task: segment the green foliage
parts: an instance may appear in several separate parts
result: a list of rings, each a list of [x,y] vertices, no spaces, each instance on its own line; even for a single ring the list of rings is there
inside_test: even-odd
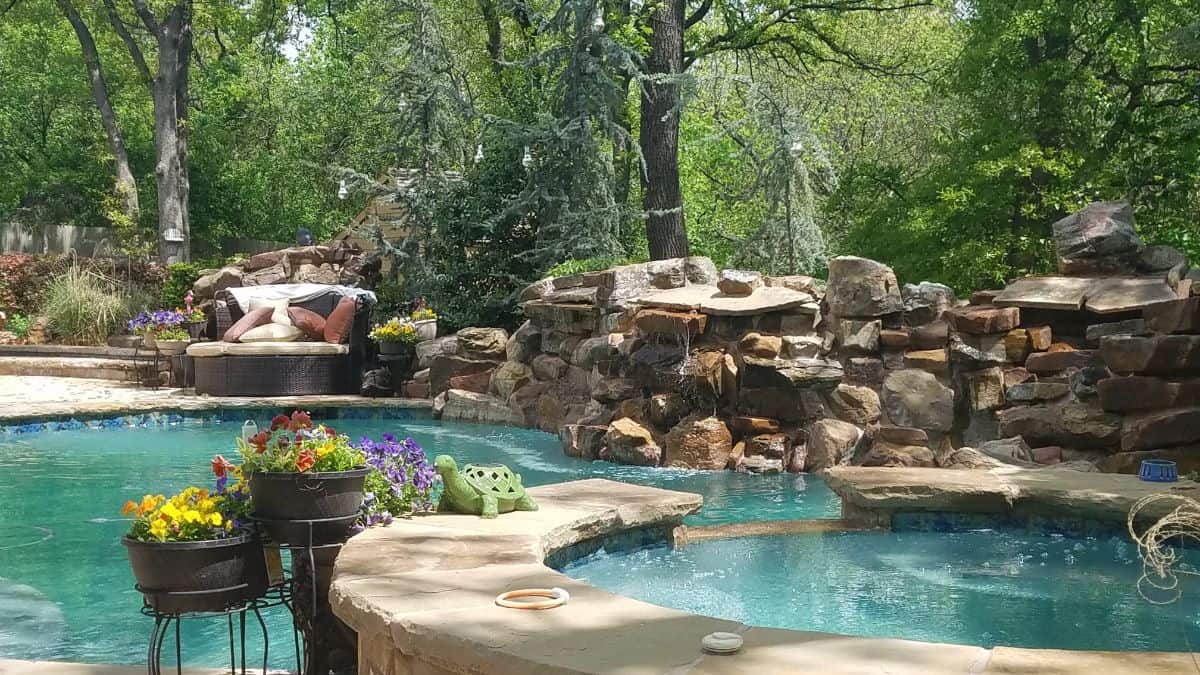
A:
[[[206,267],[203,263],[175,263],[167,266],[167,275],[162,287],[161,296],[161,306],[171,308],[184,307],[186,295],[200,275],[200,271]]]
[[[14,334],[19,339],[23,339],[28,336],[31,326],[30,320],[27,316],[20,314],[14,314],[8,318],[5,329]]]
[[[126,301],[119,293],[114,283],[94,272],[73,263],[47,286],[41,312],[47,318],[49,329],[55,336],[72,344],[103,344],[108,336],[116,332],[121,325],[130,315]]]
[[[553,266],[546,271],[545,276],[550,277],[557,277],[602,270],[612,267],[637,263],[646,261],[646,256],[634,258],[598,257],[579,260],[568,260]]]

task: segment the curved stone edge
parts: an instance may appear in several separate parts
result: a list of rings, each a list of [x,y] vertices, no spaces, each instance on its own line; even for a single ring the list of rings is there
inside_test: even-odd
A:
[[[359,633],[359,670],[374,675],[440,675],[450,673],[521,675],[603,673],[607,675],[791,673],[887,673],[916,675],[998,673],[1191,673],[1191,655],[1170,653],[1080,652],[977,647],[760,628],[661,607],[606,592],[544,566],[545,556],[566,547],[639,528],[671,526],[701,506],[699,496],[593,478],[528,490],[541,506],[538,512],[506,514],[491,522],[471,516],[440,515],[417,517],[363,533],[350,540],[337,560],[330,592],[334,613]],[[494,604],[495,595],[514,588],[559,586],[570,591],[572,601],[563,607],[543,612],[501,609]],[[700,637],[715,631],[738,632],[746,638],[742,652],[734,656],[706,656],[699,650]]]

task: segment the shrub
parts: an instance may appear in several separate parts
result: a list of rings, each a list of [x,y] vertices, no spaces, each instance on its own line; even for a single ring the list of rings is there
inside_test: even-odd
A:
[[[73,264],[47,286],[42,312],[47,318],[49,329],[55,336],[76,344],[103,344],[108,336],[117,330],[128,317],[127,303],[110,280],[97,273]]]
[[[27,337],[31,327],[31,322],[27,316],[20,314],[14,314],[8,320],[6,324],[6,329],[13,334],[19,339],[23,339]]]
[[[603,270],[607,268],[641,262],[645,262],[644,258],[598,257],[578,260],[569,260],[559,263],[547,270],[545,277],[558,277]]]
[[[55,275],[58,267],[58,258],[51,256],[38,256],[16,253],[0,254],[0,306],[17,308],[29,313],[40,304],[41,298],[46,288]]]
[[[166,277],[163,283],[161,295],[161,305],[165,307],[183,307],[186,295],[200,275],[200,271],[205,268],[199,263],[175,263],[168,266],[166,270]]]

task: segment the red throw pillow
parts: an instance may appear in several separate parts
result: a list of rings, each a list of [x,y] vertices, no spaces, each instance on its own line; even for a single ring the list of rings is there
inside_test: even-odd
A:
[[[357,302],[352,298],[347,297],[341,299],[335,308],[325,319],[324,340],[329,343],[340,344],[348,340],[352,327],[357,308]]]
[[[245,314],[229,328],[227,330],[222,337],[222,340],[226,342],[237,342],[244,333],[256,327],[270,323],[273,308],[269,306],[264,306],[250,311]]]
[[[326,325],[326,319],[319,314],[303,307],[289,307],[287,311],[290,318],[294,326],[302,330],[308,339],[316,341],[321,341],[325,339],[324,336]]]

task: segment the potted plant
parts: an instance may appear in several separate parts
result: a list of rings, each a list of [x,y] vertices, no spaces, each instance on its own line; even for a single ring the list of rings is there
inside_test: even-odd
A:
[[[384,433],[379,441],[363,437],[357,446],[365,456],[367,464],[372,470],[366,477],[364,487],[365,491],[360,524],[365,527],[390,524],[392,517],[432,510],[431,492],[437,476],[423,449],[410,437],[400,442],[394,434]]]
[[[417,332],[418,337],[418,341],[425,341],[437,338],[437,314],[430,308],[424,305],[422,300],[419,307],[412,311],[410,317]]]
[[[239,470],[248,480],[254,517],[261,522],[269,535],[278,542],[295,545],[304,545],[312,535],[315,543],[328,543],[345,537],[353,526],[362,505],[364,480],[370,471],[362,451],[352,446],[348,438],[323,425],[314,425],[308,413],[297,411],[290,416],[280,415],[272,420],[270,429],[258,433],[247,440],[237,439],[243,462]]]
[[[412,322],[394,317],[385,323],[377,325],[368,336],[379,344],[379,354],[393,356],[400,356],[411,353],[414,345],[418,340],[418,332]]]
[[[265,594],[268,584],[268,576],[262,543],[255,531],[243,527],[237,516],[241,507],[229,496],[194,487],[189,487],[169,498],[159,495],[145,495],[140,502],[126,502],[122,513],[134,517],[130,531],[123,539],[137,584],[148,606],[162,613],[219,611]]]
[[[172,310],[159,309],[141,312],[127,323],[127,327],[131,334],[143,334],[144,345],[149,349],[155,349],[159,334],[174,329],[181,329],[186,319],[184,312],[178,309]],[[167,339],[171,339],[178,333],[171,333]]]
[[[184,353],[191,341],[191,335],[187,329],[180,327],[174,327],[170,328],[165,328],[153,333],[153,340],[158,350],[167,355],[176,355]]]

